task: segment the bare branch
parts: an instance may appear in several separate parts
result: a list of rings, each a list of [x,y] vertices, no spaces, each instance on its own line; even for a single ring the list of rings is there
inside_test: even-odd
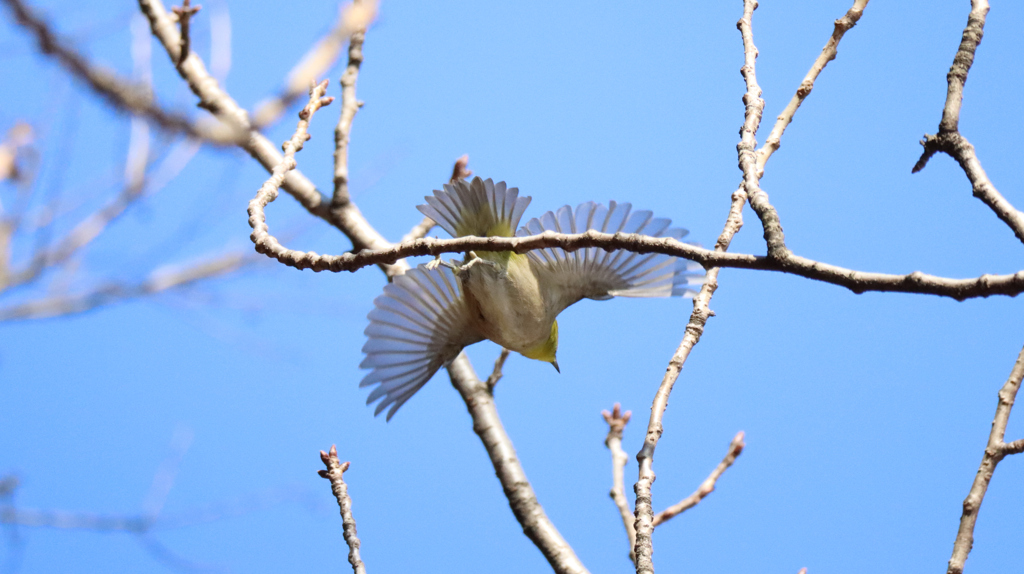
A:
[[[916,271],[905,275],[884,274],[848,269],[790,254],[781,260],[747,254],[737,254],[705,249],[669,238],[658,238],[635,234],[607,234],[591,230],[580,234],[558,234],[550,232],[524,237],[483,237],[469,236],[451,239],[424,238],[398,244],[384,250],[330,255],[287,250],[267,252],[269,256],[290,267],[335,272],[354,271],[366,266],[396,263],[403,258],[469,251],[511,251],[522,253],[537,249],[556,247],[571,251],[589,247],[599,247],[610,250],[620,249],[638,253],[661,253],[695,261],[706,267],[719,267],[782,272],[841,286],[859,294],[870,291],[930,294],[961,300],[994,295],[1014,296],[1024,291],[1024,270],[1010,275],[984,275],[971,279],[944,278]]]
[[[493,393],[493,389],[503,376],[502,370],[505,362],[507,359],[510,353],[508,349],[503,348],[498,358],[496,360],[491,375],[487,378],[486,383],[490,391]]]
[[[292,137],[283,144],[285,155],[281,162],[272,170],[271,177],[261,186],[256,195],[248,204],[249,223],[253,230],[250,236],[258,252],[272,255],[276,257],[286,257],[297,252],[285,248],[274,236],[270,235],[264,210],[266,206],[277,198],[280,187],[289,171],[296,167],[295,155],[309,138],[308,129],[313,114],[323,106],[328,105],[333,101],[333,97],[324,97],[329,80],[325,80],[311,89],[309,102],[299,114],[300,119]]]
[[[635,554],[634,549],[636,537],[636,532],[634,526],[634,518],[629,506],[625,493],[624,478],[624,469],[628,461],[628,456],[621,446],[623,429],[631,418],[631,411],[621,412],[621,407],[619,403],[615,403],[611,412],[602,410],[602,415],[609,428],[605,443],[612,456],[612,477],[613,485],[609,493],[621,516],[629,544],[629,555],[630,561],[635,563]]]
[[[85,83],[98,95],[102,97],[116,109],[148,117],[162,128],[171,131],[181,132],[216,145],[236,145],[245,133],[229,125],[194,121],[184,115],[164,109],[154,102],[151,91],[144,86],[140,86],[118,77],[113,72],[95,66],[72,48],[70,44],[53,32],[47,23],[20,0],[3,0],[14,12],[18,23],[33,33],[43,54],[54,57],[68,72]]]
[[[486,383],[478,379],[465,353],[461,353],[448,367],[452,383],[463,399],[473,421],[473,430],[478,435],[487,451],[510,506],[524,533],[539,549],[557,574],[582,574],[587,572],[569,544],[564,539],[546,515],[521,465],[511,441],[504,429],[496,409],[492,394]]]
[[[791,122],[797,110],[813,89],[815,80],[831,60],[836,58],[838,45],[845,33],[855,26],[870,0],[855,0],[853,5],[842,18],[835,21],[832,35],[804,78],[795,94],[778,118],[770,134],[763,145],[757,153],[756,170],[759,178],[763,176],[764,167],[773,153],[779,149],[782,135]]]
[[[84,293],[59,295],[0,308],[0,322],[5,321],[47,318],[77,314],[119,301],[153,295],[174,289],[188,286],[204,280],[228,274],[257,261],[256,257],[250,254],[233,252],[211,258],[192,265],[177,268],[169,267],[155,270],[143,281],[137,284],[115,283],[105,284]]]
[[[635,518],[636,542],[634,547],[637,574],[654,572],[651,556],[653,552],[652,539],[654,527],[654,512],[652,502],[651,488],[656,477],[653,468],[654,452],[663,431],[662,419],[673,387],[692,348],[700,339],[707,321],[713,315],[708,305],[718,286],[717,278],[719,273],[718,266],[708,269],[705,281],[693,302],[693,310],[685,330],[685,334],[669,363],[653,402],[643,448],[637,455],[639,466],[639,478],[634,487],[636,498],[634,513]],[[743,225],[742,210],[748,197],[741,187],[732,194],[730,211],[722,232],[716,242],[715,251],[723,253],[727,250],[733,237]]]
[[[973,195],[986,204],[1014,233],[1019,240],[1024,242],[1024,214],[1003,197],[989,179],[982,166],[972,145],[958,130],[959,116],[962,103],[964,86],[977,49],[982,39],[989,6],[987,0],[972,0],[972,8],[956,55],[947,77],[947,96],[938,133],[934,135],[926,134],[921,143],[924,149],[912,172],[921,171],[936,152],[944,152],[957,161],[972,184]]]
[[[1024,439],[1008,443],[1004,442],[1005,433],[1011,411],[1017,394],[1024,379],[1024,348],[1022,348],[1007,380],[998,393],[998,403],[989,438],[981,463],[968,495],[963,503],[963,511],[951,558],[948,564],[947,574],[961,574],[973,544],[975,524],[987,489],[997,465],[1006,456],[1024,451]]]
[[[355,574],[365,574],[366,570],[359,553],[361,544],[357,534],[356,523],[351,510],[351,499],[348,494],[347,487],[342,475],[350,466],[349,462],[341,463],[338,457],[336,446],[333,444],[329,452],[320,451],[320,458],[326,466],[326,470],[319,470],[317,474],[330,481],[332,491],[338,503],[343,523],[343,536],[349,548],[348,560]]]
[[[183,0],[182,7],[173,7],[172,11],[177,17],[178,22],[180,26],[180,51],[178,63],[180,65],[191,51],[190,46],[190,25],[191,17],[195,15],[202,7],[198,5],[194,6],[190,6],[190,0]]]
[[[334,63],[349,37],[356,31],[364,31],[376,17],[377,1],[365,0],[358,3],[351,4],[339,10],[338,18],[331,30],[310,49],[289,73],[284,87],[278,95],[258,105],[253,115],[253,125],[259,127],[264,127],[277,121],[288,107],[299,97],[307,92],[309,84],[326,73]]]
[[[269,172],[282,162],[283,156],[269,140],[250,126],[247,113],[219,85],[206,69],[201,59],[193,51],[175,68],[200,100],[199,105],[209,110],[224,121],[236,125],[244,126],[248,133],[248,138],[241,146]],[[329,200],[324,197],[310,180],[297,170],[288,172],[281,187],[292,196],[313,215],[324,220],[342,231],[352,242],[355,249],[384,249],[391,245],[366,220],[354,203],[350,202],[344,206],[332,208]],[[141,11],[149,19],[151,29],[173,62],[178,62],[180,54],[180,36],[160,0],[138,0]],[[384,271],[390,276],[400,273],[408,266],[403,262],[398,262]]]
[[[714,491],[717,480],[735,461],[742,452],[745,446],[744,439],[744,434],[741,430],[735,436],[730,443],[728,452],[720,463],[691,495],[654,516],[653,523],[655,527],[669,520],[695,506],[708,495]]]
[[[366,27],[353,31],[349,41],[348,58],[347,67],[340,80],[342,93],[341,98],[341,111],[335,131],[334,175],[333,181],[334,187],[332,202],[332,208],[344,207],[350,200],[348,185],[349,181],[348,162],[348,148],[353,120],[356,113],[363,104],[356,99],[356,85],[360,68],[363,61],[362,49],[365,38]],[[354,6],[362,5],[360,0],[355,0]]]

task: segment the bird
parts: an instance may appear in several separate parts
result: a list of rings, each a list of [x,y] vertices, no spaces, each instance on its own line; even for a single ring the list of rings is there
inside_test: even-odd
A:
[[[520,254],[512,252],[466,252],[464,260],[443,261],[438,258],[395,277],[375,300],[369,315],[361,369],[371,369],[358,386],[376,386],[367,397],[367,405],[377,402],[375,416],[388,409],[387,420],[442,368],[457,357],[465,347],[486,339],[528,358],[552,364],[557,371],[558,314],[583,298],[601,301],[617,297],[692,297],[704,278],[704,268],[694,262],[662,254],[643,254],[592,247],[569,252],[553,246]],[[571,234],[593,229],[605,233],[633,233],[680,239],[688,234],[686,229],[672,228],[670,219],[655,218],[649,210],[633,210],[631,204],[612,201],[606,206],[589,200],[573,209],[568,204],[517,227],[532,197],[520,197],[518,188],[476,177],[470,182],[459,178],[436,190],[417,209],[454,237],[475,236],[524,237],[548,231]]]

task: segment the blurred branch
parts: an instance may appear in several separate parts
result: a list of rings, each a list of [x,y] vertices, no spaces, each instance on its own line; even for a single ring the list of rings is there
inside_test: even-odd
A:
[[[122,192],[76,225],[51,248],[37,250],[28,264],[22,270],[9,272],[6,282],[0,282],[0,291],[34,281],[47,269],[65,263],[80,252],[107,229],[110,224],[123,214],[147,193],[152,193],[163,187],[185,168],[200,148],[196,140],[184,140],[179,142],[166,154],[149,182],[135,175],[137,168],[126,167],[127,181],[126,186]],[[129,146],[129,163],[146,161],[145,157],[139,158],[139,152],[133,151],[133,146]],[[139,138],[146,138],[146,131],[132,129],[132,143]]]
[[[692,494],[654,516],[653,523],[656,527],[695,506],[715,489],[716,482],[720,477],[735,461],[745,447],[743,430],[735,435],[730,444],[728,452],[719,464]]]
[[[210,258],[191,265],[176,267],[164,267],[151,272],[147,278],[139,283],[108,283],[83,293],[61,295],[0,307],[0,322],[5,321],[46,318],[76,314],[118,301],[148,296],[191,285],[210,278],[223,276],[261,259],[249,253],[232,252]]]
[[[631,417],[631,411],[621,412],[621,407],[619,403],[615,403],[612,411],[602,411],[602,415],[609,428],[605,443],[612,456],[612,470],[613,486],[609,493],[621,516],[629,545],[629,560],[635,564],[635,553],[636,533],[634,525],[634,518],[625,495],[624,470],[628,462],[628,456],[621,446],[623,430]]]
[[[2,0],[14,13],[17,23],[28,30],[35,36],[42,53],[53,57],[73,76],[86,83],[95,93],[103,98],[116,109],[148,117],[163,129],[176,132],[181,132],[216,145],[235,145],[243,132],[223,124],[195,121],[184,115],[164,109],[153,101],[152,93],[149,89],[120,78],[111,71],[95,66],[71,47],[69,43],[57,35],[43,19],[38,16],[21,0]]]
[[[331,30],[310,49],[288,74],[284,87],[279,94],[258,104],[253,115],[253,126],[261,128],[276,122],[293,102],[308,91],[310,83],[321,77],[333,66],[346,42],[356,32],[363,33],[376,17],[377,5],[376,0],[366,0],[361,2],[355,2],[339,10],[338,18]]]
[[[845,33],[854,27],[859,20],[870,0],[855,0],[853,5],[842,18],[836,20],[834,24],[834,31],[822,51],[809,70],[793,97],[778,118],[764,145],[757,152],[756,170],[758,178],[762,177],[765,165],[773,153],[778,150],[781,144],[781,138],[785,130],[792,121],[797,110],[813,89],[817,76],[822,72],[829,62],[836,58],[838,45]]]
[[[948,85],[947,96],[937,135],[926,134],[921,143],[924,149],[920,158],[911,171],[915,173],[923,169],[934,153],[943,152],[956,160],[972,184],[973,195],[986,204],[1013,232],[1020,241],[1024,242],[1024,214],[1003,197],[989,179],[982,166],[973,147],[967,139],[960,134],[958,126],[964,86],[977,49],[982,40],[985,22],[989,7],[987,0],[971,0],[972,8],[956,55],[947,76]]]
[[[338,503],[343,523],[343,536],[349,548],[348,560],[355,574],[365,574],[366,570],[359,553],[361,543],[357,535],[356,523],[351,510],[352,503],[347,491],[347,486],[343,478],[343,474],[350,466],[349,462],[341,463],[338,457],[336,446],[333,444],[329,452],[320,451],[321,459],[326,466],[326,470],[319,470],[318,473],[321,477],[330,480],[332,491]]]
[[[191,19],[201,8],[201,6],[190,6],[190,0],[182,0],[182,7],[173,7],[172,11],[176,18],[180,27],[180,49],[178,65],[180,65],[191,51],[190,44],[190,25]]]
[[[1004,442],[1005,433],[1012,407],[1024,377],[1024,348],[1022,348],[1007,380],[999,392],[997,407],[990,434],[983,458],[968,495],[963,503],[963,511],[951,558],[948,564],[947,574],[962,574],[965,563],[973,545],[974,530],[980,508],[997,465],[1004,458],[1009,455],[1024,452],[1024,439],[1008,443]]]

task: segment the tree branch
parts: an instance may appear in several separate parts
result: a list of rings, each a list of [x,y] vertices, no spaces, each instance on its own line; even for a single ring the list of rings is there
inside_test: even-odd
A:
[[[343,474],[350,466],[349,462],[341,463],[338,457],[336,446],[333,444],[329,452],[320,451],[320,456],[327,469],[317,471],[321,477],[330,480],[332,491],[338,503],[343,523],[343,536],[349,548],[348,560],[355,574],[365,574],[366,570],[359,553],[361,544],[357,534],[356,523],[351,510],[351,499],[348,494],[346,484],[343,478]]]
[[[692,494],[654,516],[652,524],[656,527],[695,506],[708,495],[714,491],[717,480],[735,461],[745,447],[743,430],[735,435],[730,444],[728,452],[719,464]]]
[[[557,574],[585,574],[587,570],[547,516],[537,499],[521,465],[511,441],[504,429],[497,411],[490,388],[477,378],[465,353],[461,353],[448,367],[452,383],[463,399],[473,421],[473,430],[479,437],[488,453],[511,509],[523,529],[524,534],[537,546]]]
[[[756,80],[756,59],[759,53],[753,42],[752,31],[752,14],[758,5],[757,0],[744,0],[744,12],[737,25],[742,37],[744,52],[744,64],[741,68],[741,73],[745,81],[747,90],[743,97],[745,108],[745,119],[740,131],[742,140],[737,144],[739,166],[743,174],[743,185],[752,208],[758,216],[762,224],[769,258],[783,260],[790,254],[785,244],[784,235],[779,217],[774,207],[769,203],[768,196],[759,186],[759,177],[757,167],[758,157],[756,135],[763,113],[764,101],[761,97],[762,92]]]
[[[968,495],[963,503],[963,511],[951,558],[948,564],[947,574],[961,574],[973,544],[973,533],[982,502],[997,465],[1006,456],[1024,451],[1024,439],[1008,443],[1004,442],[1005,433],[1012,407],[1024,377],[1024,348],[1022,348],[1007,380],[999,392],[997,407],[990,434],[983,458]]]
[[[233,125],[243,126],[249,135],[241,146],[269,172],[282,162],[283,156],[269,140],[257,131],[251,129],[247,113],[223,90],[209,73],[202,61],[193,51],[179,65],[180,47],[180,35],[169,17],[160,0],[138,0],[141,11],[149,20],[151,29],[164,48],[182,78],[186,80],[194,94],[200,98],[200,106],[211,111],[219,118]],[[287,174],[281,187],[292,196],[313,215],[324,220],[343,232],[352,242],[355,249],[384,249],[391,245],[366,220],[354,203],[349,203],[342,209],[331,209],[330,201],[324,197],[310,180],[297,170],[292,170]],[[388,274],[400,273],[406,265],[402,262]]]
[[[844,16],[834,22],[834,30],[830,38],[804,78],[795,94],[778,118],[763,146],[758,150],[756,166],[758,178],[763,177],[764,167],[773,153],[779,149],[782,135],[791,122],[797,110],[813,89],[815,81],[830,61],[836,58],[838,45],[845,33],[854,27],[861,17],[867,5],[870,0],[855,0],[853,5]]]
[[[311,82],[325,74],[333,65],[345,44],[353,33],[360,30],[364,31],[375,18],[377,10],[377,1],[367,1],[351,4],[339,10],[338,18],[331,30],[314,45],[293,68],[288,74],[284,87],[279,94],[257,105],[253,117],[253,126],[264,127],[277,121],[294,101],[306,93]]]
[[[920,158],[912,169],[913,173],[920,172],[935,153],[942,152],[955,159],[964,171],[972,186],[973,194],[990,208],[1013,232],[1020,241],[1024,243],[1024,214],[1003,197],[989,179],[982,166],[973,147],[967,139],[960,134],[958,127],[964,87],[977,49],[982,40],[986,18],[989,8],[988,0],[972,0],[972,7],[959,47],[947,76],[947,95],[937,135],[926,134],[921,143],[924,149]]]
[[[211,258],[192,265],[156,269],[144,280],[138,284],[118,283],[110,283],[102,285],[84,293],[52,296],[42,299],[0,307],[0,322],[18,320],[47,318],[79,314],[113,302],[153,295],[174,289],[188,286],[210,278],[226,275],[258,260],[250,254],[233,252]]]
[[[356,99],[356,85],[360,68],[363,61],[362,49],[365,38],[366,27],[354,31],[350,36],[347,67],[340,80],[341,90],[341,110],[335,132],[334,173],[333,181],[334,189],[331,204],[332,208],[341,208],[350,202],[348,186],[349,181],[348,162],[348,148],[353,120],[356,113],[363,104]],[[361,6],[361,0],[354,0],[353,6]]]
[[[621,446],[623,429],[631,418],[631,411],[621,412],[621,407],[619,403],[615,403],[611,412],[602,410],[602,415],[609,427],[605,442],[606,447],[610,450],[612,458],[612,479],[613,485],[609,493],[621,516],[629,544],[629,559],[635,564],[635,553],[636,531],[634,525],[634,518],[625,495],[624,476],[624,469],[628,461],[628,456]]]
[[[670,360],[665,374],[654,399],[643,447],[637,455],[639,466],[639,476],[634,488],[636,499],[634,512],[635,520],[636,542],[634,546],[636,570],[637,574],[653,574],[654,569],[651,557],[653,551],[652,540],[654,521],[651,488],[656,477],[653,468],[654,452],[663,431],[662,419],[673,387],[693,346],[699,341],[707,321],[712,315],[709,305],[712,297],[718,286],[717,278],[719,273],[718,266],[708,269],[704,284],[693,300],[693,309],[680,344]],[[727,250],[733,237],[743,225],[742,210],[748,197],[741,187],[732,194],[730,211],[722,232],[716,242],[715,251],[723,253]]]
[[[42,53],[55,58],[57,62],[73,76],[81,80],[116,109],[147,117],[165,130],[181,132],[216,145],[237,145],[245,133],[228,124],[197,122],[184,115],[164,109],[153,101],[152,92],[144,86],[138,85],[118,77],[111,71],[97,67],[72,48],[68,42],[54,33],[47,23],[20,0],[2,0],[14,13],[16,22],[34,35]]]
[[[969,279],[946,278],[917,271],[902,275],[857,271],[790,254],[781,260],[767,257],[709,250],[672,239],[622,233],[610,234],[590,230],[580,234],[559,234],[551,232],[522,237],[483,237],[469,236],[451,239],[423,238],[397,244],[382,250],[368,250],[338,255],[320,255],[314,252],[283,250],[267,251],[267,255],[290,267],[332,272],[355,271],[365,266],[395,263],[407,257],[474,251],[511,251],[522,253],[537,249],[556,247],[571,251],[589,247],[644,253],[660,253],[695,261],[704,266],[782,272],[844,287],[858,294],[871,291],[928,294],[949,297],[958,300],[995,295],[1014,296],[1024,291],[1024,270],[1008,275],[985,275]]]

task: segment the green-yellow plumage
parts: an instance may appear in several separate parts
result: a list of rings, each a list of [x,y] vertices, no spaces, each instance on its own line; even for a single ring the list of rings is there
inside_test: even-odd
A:
[[[569,253],[555,247],[521,254],[510,252],[470,252],[462,262],[424,264],[396,279],[375,302],[367,329],[366,358],[360,366],[372,369],[360,386],[379,385],[369,396],[368,403],[384,398],[377,406],[376,414],[390,406],[388,418],[442,366],[455,358],[464,346],[486,339],[533,359],[557,365],[558,329],[556,318],[566,307],[584,298],[603,300],[618,296],[646,297],[693,294],[687,287],[699,282],[704,270],[693,263],[660,254],[640,254],[591,248]],[[518,189],[476,178],[471,182],[457,181],[436,192],[419,209],[454,236],[511,236],[531,198],[518,196]],[[568,205],[530,221],[514,235],[530,235],[549,230],[561,233],[579,233],[588,229],[681,238],[686,230],[669,228],[670,220],[653,218],[650,212],[632,210],[630,205],[611,202],[608,207],[588,201],[573,210]]]

